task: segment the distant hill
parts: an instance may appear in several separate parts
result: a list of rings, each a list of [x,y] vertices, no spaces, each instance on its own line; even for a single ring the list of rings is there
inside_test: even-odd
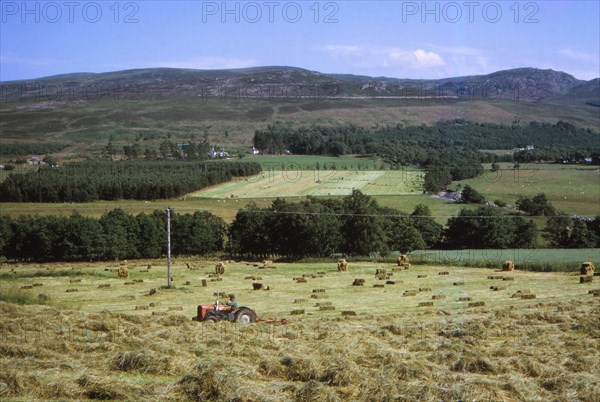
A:
[[[483,98],[517,100],[540,100],[550,96],[567,95],[572,91],[592,97],[598,94],[599,80],[581,81],[564,72],[531,68],[523,68],[501,71],[486,75],[447,78],[432,80],[421,80],[363,76],[344,74],[326,74],[295,67],[272,66],[227,70],[199,70],[164,68],[126,70],[106,73],[80,73],[59,75],[32,80],[3,82],[5,99],[17,99],[24,94],[15,89],[19,85],[29,83],[30,87],[25,96],[43,95],[54,87],[62,88],[95,88],[99,90],[109,90],[117,87],[135,89],[137,96],[150,99],[160,95],[182,95],[221,96],[226,93],[243,97],[287,96],[372,97],[431,96],[465,98]],[[38,90],[31,82],[38,82]]]
[[[530,68],[523,68],[501,71],[485,75],[423,80],[324,73],[288,66],[265,66],[252,68],[219,70],[200,70],[165,68],[139,69],[100,73],[73,73],[40,78],[35,80],[1,82],[0,125],[0,140],[4,143],[49,143],[72,144],[68,151],[76,155],[85,152],[97,153],[111,136],[119,147],[139,140],[146,147],[157,147],[165,138],[198,141],[203,138],[228,147],[249,146],[255,131],[279,120],[294,127],[315,125],[336,126],[350,124],[370,128],[385,126],[431,124],[444,120],[462,119],[475,122],[507,124],[534,121],[553,123],[563,120],[580,127],[600,130],[600,79],[583,81],[563,72]]]

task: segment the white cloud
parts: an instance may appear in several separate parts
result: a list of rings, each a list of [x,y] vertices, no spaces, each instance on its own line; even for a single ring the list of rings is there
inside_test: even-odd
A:
[[[406,51],[399,49],[390,49],[387,53],[383,62],[383,66],[388,68],[403,67],[407,67],[413,69],[438,67],[446,64],[443,59],[439,54],[432,52],[428,52],[422,49],[418,49],[414,51]]]
[[[563,56],[569,58],[576,60],[583,61],[589,61],[598,62],[599,58],[598,53],[590,53],[582,52],[566,48],[558,49],[558,53]]]

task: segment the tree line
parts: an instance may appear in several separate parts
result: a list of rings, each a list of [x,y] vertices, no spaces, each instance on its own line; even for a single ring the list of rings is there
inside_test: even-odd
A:
[[[408,252],[419,249],[434,248],[530,248],[536,246],[536,227],[532,219],[517,213],[507,213],[497,208],[482,206],[475,209],[462,209],[458,215],[449,219],[446,228],[434,221],[427,206],[418,205],[410,214],[379,206],[376,200],[356,190],[342,199],[322,199],[310,197],[298,202],[277,199],[268,207],[261,208],[253,205],[240,209],[232,223],[228,225],[220,218],[208,212],[185,214],[172,213],[172,254],[181,256],[224,253],[236,258],[254,258],[283,257],[295,259],[310,257],[329,257],[333,255],[362,256],[374,255],[387,256],[392,251]],[[12,260],[29,261],[79,261],[148,258],[158,258],[166,254],[166,211],[157,211],[147,214],[130,215],[120,209],[114,209],[97,218],[87,217],[75,213],[69,217],[55,216],[23,216],[15,218],[0,215],[0,255]],[[551,247],[579,248],[600,246],[600,215],[593,218],[574,218],[558,213],[549,217],[544,235]]]
[[[146,258],[158,258],[166,254],[166,211],[157,210],[149,214],[130,215],[120,209],[114,209],[102,215],[99,219],[85,216],[75,213],[69,217],[55,216],[22,216],[15,219],[4,216],[0,217],[0,254],[9,259],[24,261],[85,261]],[[172,242],[172,255],[197,255],[224,251],[227,225],[222,219],[208,212],[196,212],[192,214],[179,214],[171,212]]]
[[[111,200],[126,199],[149,200],[172,198],[216,184],[228,181],[237,176],[249,176],[259,173],[261,169],[259,164],[242,162],[207,162],[164,160],[140,160],[120,161],[100,160],[68,164],[61,168],[44,167],[34,172],[22,174],[10,174],[6,180],[0,184],[0,202],[88,202],[98,200]]]

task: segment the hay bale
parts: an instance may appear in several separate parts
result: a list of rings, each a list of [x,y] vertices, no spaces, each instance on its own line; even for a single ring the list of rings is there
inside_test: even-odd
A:
[[[222,278],[218,277],[219,278],[214,278],[210,279],[211,282],[215,282],[222,281]]]
[[[326,289],[314,289],[313,288],[312,293],[325,293],[326,291]]]
[[[469,303],[468,307],[480,307],[485,306],[485,302],[481,301],[477,302],[473,302]]]
[[[439,272],[438,275],[449,275],[449,272],[447,271],[441,271],[443,272]]]
[[[511,298],[521,298],[522,295],[526,294],[530,294],[531,292],[532,291],[528,289],[526,290],[519,290],[512,295]]]
[[[327,273],[324,271],[318,271],[317,274],[321,275],[325,275]]]
[[[19,288],[21,289],[33,289],[33,285],[24,285]]]
[[[390,280],[386,281],[386,284],[389,285],[395,285],[396,283],[396,282],[392,280]]]
[[[224,273],[226,268],[224,263],[222,262],[218,262],[215,266],[215,273],[219,275],[225,274]]]
[[[591,262],[583,262],[581,265],[580,271],[580,275],[589,276],[593,276],[595,271],[595,268],[593,263]]]
[[[417,306],[422,307],[430,307],[434,305],[434,303],[432,302],[422,302]]]
[[[138,272],[143,273],[145,273],[150,272],[146,269],[142,269]]]
[[[534,294],[524,294],[519,298],[524,299],[535,299],[536,297],[536,295]]]
[[[417,275],[417,278],[421,279],[422,278],[427,278],[428,275]]]
[[[152,267],[152,265],[150,264],[147,265],[147,270],[150,270]]]
[[[502,286],[493,286],[492,285],[491,290],[496,291],[502,291],[507,289],[506,287]]]
[[[422,287],[424,288],[419,288],[419,292],[430,292],[432,289],[428,287]]]
[[[206,279],[202,279],[201,281],[201,285],[202,287],[206,287],[207,285],[207,281]]]
[[[135,282],[131,281],[127,281],[129,282],[126,282],[123,284],[128,285],[135,285]]]
[[[297,309],[299,310],[293,310],[289,313],[292,315],[301,315],[305,314],[305,310],[301,309]]]
[[[252,286],[253,286],[253,290],[259,290],[263,289],[263,284],[261,283],[253,283]]]
[[[381,275],[386,275],[387,273],[386,269],[378,268],[375,273],[376,276]]]
[[[600,289],[592,289],[594,290],[590,290],[589,289],[588,294],[597,295],[597,294],[600,295]]]
[[[592,276],[580,276],[580,283],[592,283],[594,277]]]
[[[453,286],[461,286],[465,284],[465,282],[461,281],[459,282],[455,282],[454,281]]]
[[[149,302],[149,307],[158,307],[162,304],[159,302],[151,302],[150,304]]]
[[[417,292],[413,291],[405,291],[402,296],[405,297],[409,297],[418,295],[417,294]]]
[[[510,281],[514,280],[514,277],[503,277],[502,280],[505,281]]]
[[[186,280],[185,285],[191,285],[191,281],[187,281]]]
[[[293,279],[297,282],[295,283],[305,283],[308,281],[304,278],[295,278]]]
[[[376,288],[383,288],[386,286],[383,284],[374,284],[373,287]]]
[[[150,288],[148,295],[151,296],[157,294],[157,292],[156,288],[152,288],[151,290]]]
[[[332,304],[333,303],[329,301],[327,302],[319,302],[315,303],[315,307],[327,306],[331,306]]]
[[[446,296],[444,295],[433,295],[432,298],[432,300],[441,300],[446,298]]]
[[[43,301],[41,302],[48,301],[52,298],[47,294],[43,293],[39,293],[41,294],[38,294],[38,300]]]
[[[341,314],[343,316],[355,316],[357,315],[355,311],[351,311],[345,310],[346,311],[342,311]]]
[[[77,292],[78,292],[78,289],[74,288],[69,288],[71,289],[66,289],[66,293]]]
[[[470,297],[459,297],[458,301],[461,302],[472,301],[472,298]]]
[[[353,281],[352,286],[364,286],[365,282],[365,280],[361,278],[357,278]]]
[[[41,283],[33,283],[32,286],[35,287],[40,287],[44,285]]]
[[[307,302],[307,299],[296,299],[292,302],[295,304],[299,304]]]
[[[335,306],[327,305],[329,306],[323,306],[319,307],[319,311],[322,311],[335,310]]]
[[[311,297],[313,299],[328,299],[329,297],[330,296],[326,294],[322,294],[316,293],[318,294],[311,294],[310,298]]]
[[[409,259],[407,255],[403,254],[398,257],[397,265],[400,267],[409,268],[410,266]]]
[[[488,276],[487,278],[493,280],[501,280],[505,277],[496,275],[490,275],[492,276]]]
[[[342,272],[346,272],[348,269],[348,262],[343,258],[339,260],[337,265],[338,271]]]
[[[129,276],[129,268],[128,270],[127,266],[121,266],[118,270],[118,277],[127,279]]]
[[[513,271],[515,268],[513,261],[509,260],[506,260],[502,265],[502,271]]]
[[[110,284],[102,284],[98,285],[98,288],[109,288],[110,286]]]
[[[133,282],[136,283],[142,283],[145,281],[142,279],[134,279]]]

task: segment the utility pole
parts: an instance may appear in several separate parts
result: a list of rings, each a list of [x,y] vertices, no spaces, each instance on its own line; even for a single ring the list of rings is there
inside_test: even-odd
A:
[[[170,207],[167,207],[166,212],[167,210],[167,277],[168,275],[167,282],[167,288],[171,288],[171,211]]]

